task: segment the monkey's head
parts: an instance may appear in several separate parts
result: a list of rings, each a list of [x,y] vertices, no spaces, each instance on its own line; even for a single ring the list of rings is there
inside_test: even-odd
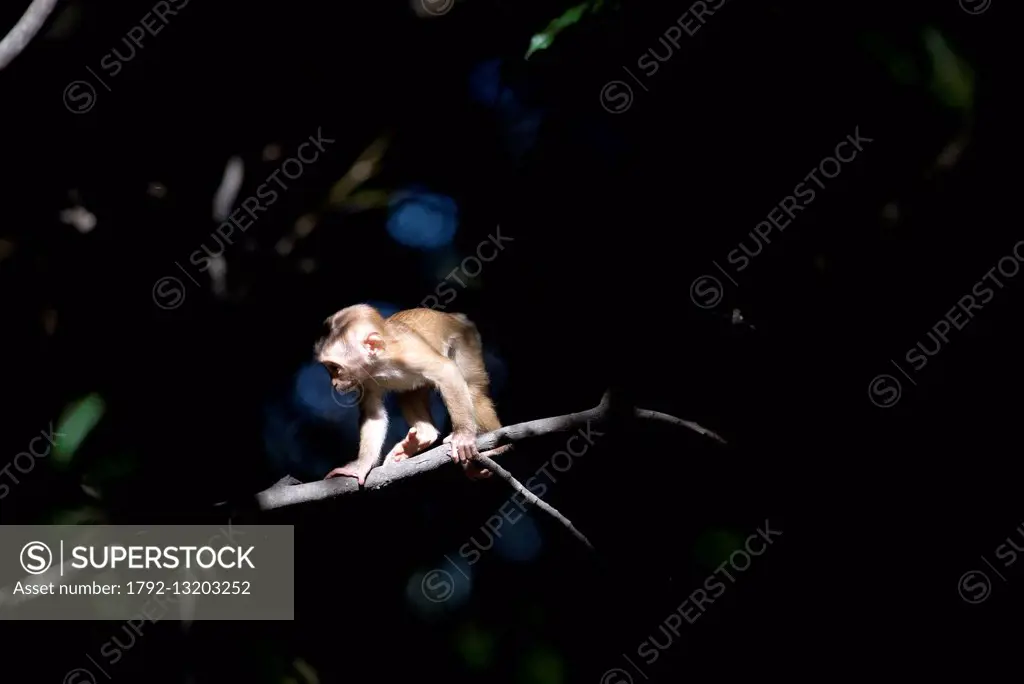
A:
[[[313,348],[317,359],[329,373],[333,388],[339,392],[348,392],[360,387],[365,380],[372,377],[380,368],[385,350],[383,330],[384,320],[376,310],[366,305],[357,305],[341,310],[324,321],[325,332]]]

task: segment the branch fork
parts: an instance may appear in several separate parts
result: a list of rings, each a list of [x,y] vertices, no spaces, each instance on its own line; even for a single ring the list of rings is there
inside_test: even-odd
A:
[[[367,489],[380,489],[401,480],[422,474],[452,463],[449,444],[444,443],[403,461],[386,463],[371,470],[361,489],[354,478],[336,478],[295,485],[289,476],[255,496],[259,510],[272,510],[314,501],[329,499]],[[529,502],[553,517],[589,549],[593,549],[589,541],[559,512],[532,493],[493,459],[513,449],[514,445],[532,438],[576,430],[591,423],[604,421],[609,418],[611,406],[611,392],[606,392],[597,406],[585,411],[509,425],[479,436],[476,447],[482,452],[478,460],[481,465],[489,469]],[[721,444],[727,444],[720,436],[696,423],[648,409],[633,408],[629,413],[633,419],[658,422],[690,430]]]

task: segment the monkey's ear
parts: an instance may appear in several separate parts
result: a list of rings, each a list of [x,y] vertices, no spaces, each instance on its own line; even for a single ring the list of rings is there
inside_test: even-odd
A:
[[[373,353],[379,352],[383,350],[385,345],[383,336],[374,330],[373,332],[368,333],[364,340],[364,347],[369,351]]]

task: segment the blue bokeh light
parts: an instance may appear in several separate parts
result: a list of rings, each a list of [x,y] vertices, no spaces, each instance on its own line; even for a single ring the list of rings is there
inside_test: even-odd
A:
[[[421,249],[436,249],[452,242],[458,225],[458,206],[454,199],[444,195],[430,192],[417,188],[412,188],[394,194],[389,204],[389,214],[386,228],[389,235],[398,242],[406,246]]]

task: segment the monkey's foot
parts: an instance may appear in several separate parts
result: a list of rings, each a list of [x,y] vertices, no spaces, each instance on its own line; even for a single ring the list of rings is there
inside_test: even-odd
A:
[[[464,472],[469,479],[474,480],[486,479],[492,477],[493,473],[489,470],[478,465],[475,461],[470,461],[464,467]],[[480,453],[480,456],[485,457],[493,458],[503,454],[513,449],[513,445],[507,444]]]
[[[489,470],[480,466],[476,463],[471,461],[462,465],[465,475],[471,480],[489,479],[494,474]]]
[[[435,442],[438,436],[438,431],[432,426],[421,426],[410,428],[405,438],[394,446],[385,458],[385,462],[398,461],[407,459],[422,451]]]

